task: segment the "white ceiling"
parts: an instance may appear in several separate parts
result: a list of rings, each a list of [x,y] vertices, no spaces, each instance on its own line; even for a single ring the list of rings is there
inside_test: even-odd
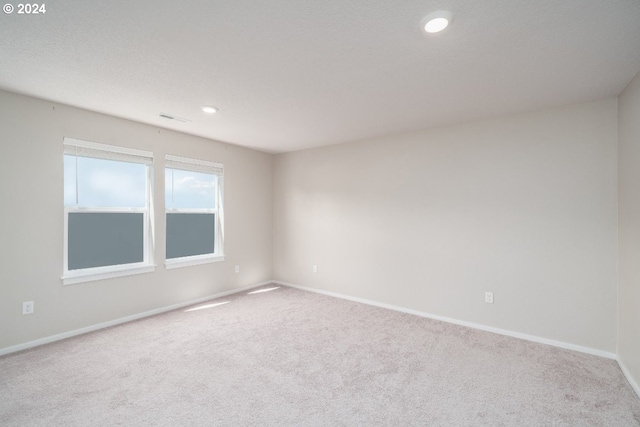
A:
[[[283,152],[344,142],[514,112],[616,96],[640,69],[640,0],[399,0],[269,0],[161,0],[147,1],[115,0],[48,0],[45,15],[0,14],[0,88],[205,137],[271,152]],[[424,16],[437,9],[453,11],[454,23],[440,35],[426,35],[418,25]],[[192,120],[187,124],[157,117],[162,112]],[[215,105],[221,110],[212,117],[201,112],[200,105]]]

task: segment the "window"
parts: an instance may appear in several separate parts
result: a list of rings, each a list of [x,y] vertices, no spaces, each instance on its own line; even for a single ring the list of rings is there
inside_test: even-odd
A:
[[[64,138],[64,256],[63,283],[68,284],[138,273],[153,271],[151,243],[151,175],[152,153],[143,151]]]
[[[223,165],[216,163],[169,155],[165,156],[165,197],[166,219],[166,267],[172,268],[223,260],[223,211],[222,206],[223,196]]]

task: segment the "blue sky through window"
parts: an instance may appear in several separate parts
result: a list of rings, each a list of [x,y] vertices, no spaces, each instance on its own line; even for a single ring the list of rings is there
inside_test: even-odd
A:
[[[215,195],[216,187],[216,176],[212,174],[166,168],[165,171],[165,207],[171,209],[215,209],[216,199]]]
[[[147,174],[145,165],[137,163],[93,158],[70,155],[64,155],[64,206],[76,206],[76,195],[78,207],[144,207],[146,203],[146,184]],[[216,189],[216,175],[168,168],[165,171],[165,203],[167,208],[180,209],[215,209],[216,201],[215,193]]]
[[[76,206],[76,188],[77,190],[77,206],[84,207],[146,207],[146,165],[137,163],[64,155],[64,200],[65,206]]]

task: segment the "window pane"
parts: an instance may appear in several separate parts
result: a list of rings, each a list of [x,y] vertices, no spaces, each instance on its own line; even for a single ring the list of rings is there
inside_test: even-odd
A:
[[[168,259],[207,254],[213,254],[215,249],[214,245],[215,227],[215,214],[185,213],[168,213],[166,217],[166,258]]]
[[[216,176],[212,174],[201,173],[167,168],[165,171],[165,199],[167,208],[180,209],[216,209],[216,204],[215,190],[216,188]]]
[[[98,213],[70,212],[68,219],[68,270],[125,264],[140,262],[144,261],[144,213]]]
[[[76,166],[75,161],[76,157],[69,155],[64,155],[64,206],[76,206]]]
[[[146,207],[146,170],[147,166],[143,164],[83,157],[77,157],[78,206],[89,207]],[[66,193],[66,181],[65,183],[65,195]],[[67,165],[65,162],[65,170]]]

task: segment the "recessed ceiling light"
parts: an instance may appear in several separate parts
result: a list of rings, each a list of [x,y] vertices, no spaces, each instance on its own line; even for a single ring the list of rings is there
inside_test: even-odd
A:
[[[217,112],[218,110],[218,108],[211,106],[202,106],[202,111],[209,114],[213,114]]]
[[[441,31],[448,27],[452,20],[452,13],[448,11],[441,10],[432,13],[426,16],[422,21],[423,26],[424,30],[428,33],[436,33]]]

